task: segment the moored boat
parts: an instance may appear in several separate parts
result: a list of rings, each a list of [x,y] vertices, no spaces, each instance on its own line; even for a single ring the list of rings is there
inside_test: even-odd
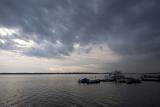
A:
[[[148,75],[142,75],[141,78],[142,81],[151,81],[160,82],[160,75],[156,76]]]
[[[78,83],[89,84],[93,84],[100,83],[100,80],[98,79],[92,80],[85,78],[81,79],[80,80],[79,78]]]
[[[134,78],[130,77],[132,78],[127,78],[126,84],[127,82],[127,84],[131,84],[136,83],[134,84],[138,83],[141,83],[141,80],[139,79]]]

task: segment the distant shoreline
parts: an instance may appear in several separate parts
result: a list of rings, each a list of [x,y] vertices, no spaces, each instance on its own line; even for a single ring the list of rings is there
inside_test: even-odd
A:
[[[110,74],[108,73],[81,73],[77,72],[79,73],[0,73],[0,75],[13,75],[11,74],[20,75],[38,75],[41,74],[39,75],[52,74]]]
[[[55,74],[109,74],[110,72],[105,73],[103,72],[97,73],[99,72],[68,72],[66,73],[0,73],[0,75],[42,75]],[[125,74],[160,74],[160,72],[154,72],[152,73],[122,73]]]

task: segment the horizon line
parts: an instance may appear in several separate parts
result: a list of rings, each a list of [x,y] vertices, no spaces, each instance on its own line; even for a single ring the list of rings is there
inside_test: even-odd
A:
[[[8,73],[3,72],[1,73],[0,74],[1,75],[6,74],[10,75],[8,74],[108,74],[112,72],[60,72],[62,73],[57,72],[53,73],[48,72],[44,73],[46,72],[36,72],[38,73],[34,72],[35,73],[31,72],[26,73],[28,72],[21,72],[23,73],[17,72],[18,73],[14,72],[6,72]],[[126,72],[122,72],[122,74],[160,74],[160,72],[148,72],[144,73],[146,72],[140,73],[136,72],[138,73],[134,72],[130,72],[132,73]]]

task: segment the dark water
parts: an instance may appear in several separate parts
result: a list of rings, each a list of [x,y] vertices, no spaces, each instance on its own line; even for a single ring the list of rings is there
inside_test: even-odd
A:
[[[160,107],[160,83],[152,82],[144,82],[141,84],[133,85],[110,83],[104,83],[88,85],[81,85],[77,83],[77,80],[81,77],[87,77],[94,78],[94,76],[92,75],[86,75],[82,74],[84,75],[0,75],[0,107],[11,107],[9,106],[18,107]]]

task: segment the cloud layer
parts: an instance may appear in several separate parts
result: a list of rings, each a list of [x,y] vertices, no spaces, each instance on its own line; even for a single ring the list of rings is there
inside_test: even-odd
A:
[[[84,1],[72,0],[58,0],[60,1],[53,0],[49,0],[45,1],[41,0],[29,0],[25,1],[17,0],[12,1],[10,0],[1,0],[0,7],[0,26],[6,28],[14,28],[19,29],[19,33],[12,35],[12,38],[27,40],[32,40],[40,46],[30,48],[25,50],[24,54],[28,55],[48,57],[52,57],[60,55],[68,55],[74,50],[73,46],[76,42],[82,45],[85,45],[106,42],[110,47],[110,48],[119,53],[128,54],[151,53],[155,54],[159,53],[160,39],[159,33],[160,23],[160,15],[159,0],[153,0],[152,1],[146,0],[141,0],[129,1],[125,0],[121,1],[115,0],[110,1],[108,0],[88,0]],[[6,44],[1,42],[1,48],[7,48],[12,47],[13,43],[9,40],[5,40]],[[58,40],[61,44],[61,46],[56,46]],[[8,41],[9,41],[8,45],[5,47]],[[4,38],[1,37],[1,39],[6,39]]]
[[[87,0],[83,1],[77,0],[23,0],[0,0],[0,49],[5,50],[12,51],[20,53],[24,55],[31,56],[53,58],[59,58],[71,55],[75,50],[75,46],[88,47],[88,48],[81,49],[88,53],[93,49],[95,45],[103,44],[110,48],[113,51],[123,56],[127,56],[123,58],[125,62],[130,56],[137,57],[147,56],[147,60],[150,57],[157,57],[154,59],[160,59],[160,17],[160,0],[136,0],[132,1],[124,0]],[[152,60],[153,63],[155,60]]]

